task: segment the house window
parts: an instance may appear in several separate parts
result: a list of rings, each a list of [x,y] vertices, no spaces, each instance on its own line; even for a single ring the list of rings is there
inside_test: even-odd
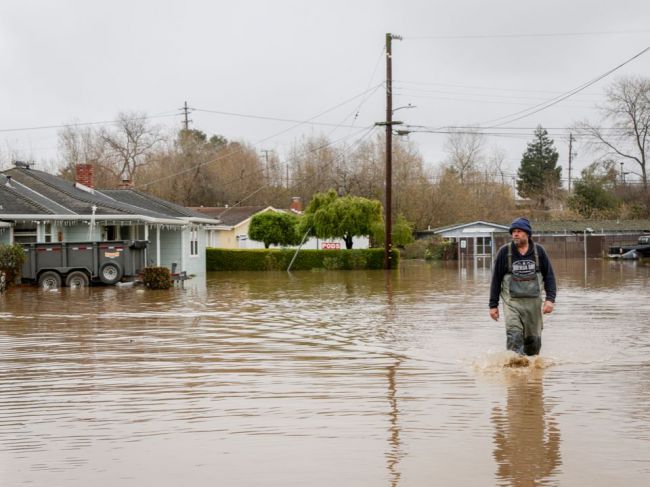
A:
[[[107,225],[104,227],[104,231],[103,240],[108,241],[112,241],[117,240],[117,227],[114,225]]]
[[[14,243],[37,243],[37,227],[36,223],[30,222],[28,223],[16,223],[14,229]]]
[[[491,255],[492,246],[492,242],[491,237],[476,237],[476,255]]]
[[[52,226],[50,223],[46,223],[45,225],[44,223],[44,233],[43,238],[44,236],[44,242],[52,242]]]
[[[195,229],[190,231],[190,256],[198,256],[198,231],[199,230]]]

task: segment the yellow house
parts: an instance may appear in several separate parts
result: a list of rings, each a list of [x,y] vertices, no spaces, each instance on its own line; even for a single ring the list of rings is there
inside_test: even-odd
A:
[[[230,249],[245,248],[264,248],[264,243],[248,239],[248,231],[252,217],[256,214],[269,211],[283,212],[271,206],[238,206],[236,207],[196,207],[192,209],[222,222],[219,224],[206,226],[207,238],[207,247],[226,248]]]

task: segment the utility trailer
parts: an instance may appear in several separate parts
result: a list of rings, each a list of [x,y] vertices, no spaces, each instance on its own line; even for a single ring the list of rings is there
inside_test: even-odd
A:
[[[643,235],[638,238],[638,243],[621,244],[617,244],[609,247],[608,252],[608,257],[612,258],[635,259],[641,257],[650,257],[650,235]]]
[[[69,242],[51,243],[33,243],[23,244],[27,257],[22,269],[22,281],[35,283],[44,288],[58,288],[63,285],[71,287],[84,287],[93,283],[114,284],[124,279],[133,280],[145,266],[145,251],[149,242],[142,240],[122,240],[118,241]]]

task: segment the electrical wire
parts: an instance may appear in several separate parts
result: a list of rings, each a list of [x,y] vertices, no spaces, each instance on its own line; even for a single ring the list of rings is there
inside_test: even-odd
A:
[[[644,54],[650,50],[650,46],[644,49],[622,63],[591,80],[561,95],[529,108],[530,109],[523,110],[507,115],[478,124],[480,126],[500,121],[506,119],[505,121],[484,128],[496,128],[522,119],[549,108],[585,89],[593,85]]]
[[[321,122],[310,122],[294,119],[290,119],[266,116],[246,114],[231,112],[198,108],[192,108],[192,110],[198,112],[245,118],[290,123],[295,123],[308,125],[323,126],[341,128],[358,128],[353,125],[345,125],[333,123]]]
[[[362,129],[366,132],[351,145],[345,149],[342,153],[338,154],[340,159],[356,145],[360,144],[360,142],[370,135],[377,127],[375,125]],[[219,216],[223,215],[232,209],[237,207],[263,189],[269,186],[269,182],[264,184],[234,204],[229,206]],[[340,139],[329,142],[316,148],[310,149],[303,153],[303,156],[323,149],[347,138],[347,136]],[[292,178],[292,184],[298,184],[305,181],[309,176],[305,176],[302,178]],[[264,169],[260,169],[247,176],[256,175],[264,172]],[[223,185],[225,186],[241,180],[242,176]],[[338,161],[333,161],[323,166],[326,167]]]
[[[567,37],[595,36],[606,35],[619,35],[642,34],[649,33],[650,30],[631,30],[629,31],[607,31],[548,33],[524,33],[502,34],[468,34],[454,35],[432,36],[402,36],[404,40],[443,40],[474,39],[478,40],[489,39],[506,39],[529,38]]]
[[[107,121],[81,122],[53,125],[34,126],[30,127],[10,128],[0,129],[0,133],[14,132],[38,130],[55,129],[73,127],[77,127],[99,125],[106,125],[120,122],[120,120],[109,120]],[[127,120],[142,120],[173,117],[179,115],[176,113],[165,113],[167,114],[128,118]]]
[[[356,95],[306,120],[297,123],[286,129],[259,140],[252,144],[253,146],[257,146],[262,143],[279,136],[297,127],[307,123],[340,107],[362,96],[373,89],[369,90],[365,90],[359,94]],[[204,165],[210,164],[231,156],[244,150],[241,148],[208,161],[206,161],[185,169],[176,173],[170,174],[142,185],[141,187],[146,187],[152,184],[186,173]]]

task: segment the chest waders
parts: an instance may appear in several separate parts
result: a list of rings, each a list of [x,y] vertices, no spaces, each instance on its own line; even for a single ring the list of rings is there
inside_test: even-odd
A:
[[[537,355],[541,348],[541,333],[543,328],[542,313],[542,302],[541,291],[543,280],[540,270],[537,244],[532,243],[534,250],[534,269],[525,261],[517,261],[513,267],[512,244],[508,244],[508,270],[502,281],[501,295],[504,305],[504,309],[507,345],[507,349],[523,355]]]

